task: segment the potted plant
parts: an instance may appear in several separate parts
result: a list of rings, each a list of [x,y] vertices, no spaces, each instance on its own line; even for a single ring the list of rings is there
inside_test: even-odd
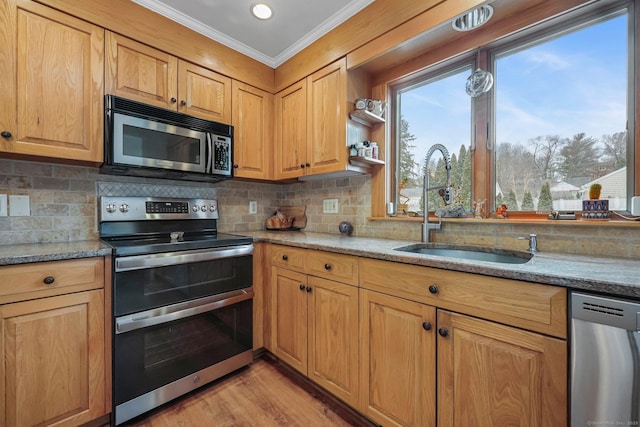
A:
[[[582,219],[592,220],[595,219],[609,219],[609,201],[600,199],[602,185],[598,183],[593,183],[589,188],[589,199],[582,202]]]

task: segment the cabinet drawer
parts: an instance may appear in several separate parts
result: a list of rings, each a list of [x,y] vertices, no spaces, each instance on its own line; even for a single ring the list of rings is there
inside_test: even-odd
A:
[[[306,272],[311,275],[320,277],[352,285],[357,285],[358,281],[358,258],[353,256],[324,252],[323,251],[309,250],[306,259]]]
[[[360,286],[366,288],[478,317],[563,338],[567,337],[566,322],[566,289],[559,287],[453,271],[377,260],[360,259]]]
[[[4,303],[37,298],[92,289],[102,288],[104,284],[104,258],[100,257],[13,265],[0,267],[0,303]]]
[[[304,261],[306,250],[304,249],[291,247],[280,245],[271,245],[271,265],[283,267],[298,271],[304,271]]]

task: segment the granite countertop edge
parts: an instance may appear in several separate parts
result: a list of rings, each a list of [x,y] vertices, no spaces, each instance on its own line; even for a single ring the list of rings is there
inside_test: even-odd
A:
[[[20,244],[10,245],[0,245],[0,266],[24,264],[30,263],[85,258],[111,255],[113,249],[99,240],[47,243]]]
[[[406,253],[394,250],[394,248],[419,243],[415,241],[406,241],[348,236],[332,234],[301,232],[254,231],[240,233],[257,241],[261,241],[303,248],[322,250],[337,253],[444,269],[558,286],[573,289],[625,297],[640,298],[640,259],[615,258],[539,252],[527,264],[504,264],[448,258],[438,256]]]

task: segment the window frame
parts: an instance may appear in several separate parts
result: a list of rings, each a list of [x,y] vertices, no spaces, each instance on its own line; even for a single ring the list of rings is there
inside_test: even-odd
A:
[[[395,102],[398,88],[405,88],[422,80],[426,80],[455,67],[475,56],[473,69],[478,67],[494,72],[495,56],[509,50],[525,48],[527,44],[538,44],[542,38],[559,36],[610,18],[616,14],[627,13],[629,41],[627,116],[627,132],[633,143],[628,143],[627,196],[627,211],[618,211],[623,215],[628,213],[632,196],[640,192],[640,116],[640,83],[638,77],[640,70],[640,29],[633,23],[640,23],[640,6],[629,0],[616,0],[602,5],[596,4],[575,9],[504,37],[497,33],[490,40],[481,40],[472,53],[468,48],[464,53],[434,61],[397,78],[381,82],[373,89],[385,93],[392,106],[386,137],[388,141],[387,148],[391,162],[385,177],[385,200],[380,200],[380,208],[372,207],[372,213],[389,212],[381,207],[387,202],[397,203],[398,183],[397,176],[399,159],[395,152],[399,139],[398,119],[399,107]],[[470,147],[472,160],[472,200],[488,200],[492,213],[495,209],[495,91],[491,91],[488,96],[472,98]],[[509,212],[511,218],[526,220],[546,218],[548,213],[538,213],[531,211]],[[374,180],[373,185],[380,184],[380,180]],[[374,190],[374,194],[382,194]],[[375,196],[372,202],[376,203]]]

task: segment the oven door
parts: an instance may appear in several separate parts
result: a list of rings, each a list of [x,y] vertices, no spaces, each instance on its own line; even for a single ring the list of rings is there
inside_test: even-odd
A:
[[[114,361],[114,389],[115,425],[120,424],[168,401],[250,363],[252,359],[252,288],[248,288],[121,317],[115,318]]]
[[[250,287],[252,286],[253,245],[239,245],[227,247],[153,254],[118,257],[115,260],[115,272],[113,276],[114,308],[114,316],[117,317],[190,300]]]
[[[137,166],[206,174],[209,161],[207,157],[209,143],[206,132],[184,128],[159,122],[118,113],[113,113],[113,163],[122,165]]]

